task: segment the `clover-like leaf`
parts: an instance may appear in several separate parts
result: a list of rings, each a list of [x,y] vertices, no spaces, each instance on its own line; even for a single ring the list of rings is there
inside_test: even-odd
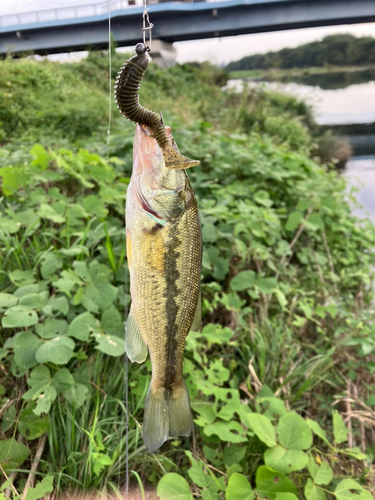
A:
[[[28,327],[34,325],[38,322],[38,316],[36,312],[28,307],[18,305],[8,309],[7,309],[2,319],[2,326],[5,328],[17,328]]]
[[[270,447],[276,446],[276,436],[275,429],[272,423],[268,418],[263,415],[256,413],[246,413],[241,415],[241,418],[247,427],[251,428],[260,440]]]
[[[75,346],[75,342],[71,338],[61,335],[63,336],[58,336],[51,339],[45,339],[42,344],[39,348],[36,353],[36,360],[40,363],[52,362],[56,364],[63,365],[67,363],[73,355],[73,351]]]
[[[312,434],[310,428],[303,418],[295,412],[289,412],[281,417],[277,429],[280,442],[285,448],[296,450],[304,450],[310,448],[312,445]]]
[[[244,475],[238,473],[234,473],[230,476],[226,492],[226,500],[253,500],[255,497],[255,495],[248,480]]]
[[[284,473],[289,473],[293,471],[300,470],[304,468],[307,465],[308,459],[307,455],[302,450],[286,449],[280,446],[277,446],[266,450],[264,457],[266,465],[271,468],[279,472]]]
[[[111,335],[107,335],[102,333],[93,333],[92,336],[97,340],[98,344],[95,348],[109,355],[114,356],[122,356],[125,352],[125,340],[119,337]]]
[[[178,474],[174,473],[166,473],[161,479],[158,484],[157,489],[157,496],[162,500],[193,500],[189,485],[183,477]]]

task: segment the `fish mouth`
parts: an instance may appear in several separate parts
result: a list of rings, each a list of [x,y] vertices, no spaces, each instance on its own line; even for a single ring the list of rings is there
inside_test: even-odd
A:
[[[181,154],[177,145],[172,135],[171,127],[165,126],[166,135],[168,139],[168,143],[165,147],[161,148],[158,145],[152,130],[150,127],[138,124],[137,123],[136,133],[137,147],[142,151],[147,151],[147,154],[151,154],[153,157],[157,157],[161,154],[164,161],[164,165],[169,169],[186,169],[198,165],[199,161],[190,159],[182,155]]]

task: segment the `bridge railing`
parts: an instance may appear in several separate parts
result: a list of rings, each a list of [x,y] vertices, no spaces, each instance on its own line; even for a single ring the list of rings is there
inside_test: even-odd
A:
[[[0,16],[0,27],[19,25],[57,20],[70,19],[94,16],[102,14],[107,14],[108,12],[135,6],[139,6],[143,5],[142,0],[112,0],[109,2],[94,4],[90,4],[67,7],[54,8],[28,12],[15,14],[11,14]],[[157,3],[157,1],[148,0],[148,3]]]
[[[107,14],[113,11],[123,9],[134,6],[143,6],[143,0],[112,0],[104,3],[80,5],[76,6],[54,8],[15,14],[9,14],[0,16],[0,27],[15,26],[26,24],[32,24],[42,22],[96,16],[102,14]],[[209,1],[213,2],[217,0],[177,0],[180,2],[189,2]],[[169,0],[148,0],[148,4],[153,4]]]

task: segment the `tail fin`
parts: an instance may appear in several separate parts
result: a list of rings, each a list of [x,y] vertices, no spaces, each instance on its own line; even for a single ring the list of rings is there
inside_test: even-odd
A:
[[[174,436],[189,436],[192,430],[193,424],[191,413],[189,397],[185,382],[182,386],[171,391],[164,389],[153,390],[152,382],[148,391],[144,413],[143,434],[144,442],[146,447],[149,451],[154,452],[167,440],[169,435]]]

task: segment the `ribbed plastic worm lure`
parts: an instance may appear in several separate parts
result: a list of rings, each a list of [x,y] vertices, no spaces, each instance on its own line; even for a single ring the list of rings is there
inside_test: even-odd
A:
[[[166,167],[174,169],[185,169],[199,164],[201,162],[190,159],[180,154],[176,145],[171,143],[166,134],[164,124],[161,117],[154,112],[141,106],[139,102],[138,90],[140,89],[141,82],[149,62],[149,58],[146,47],[142,42],[135,46],[136,55],[126,61],[117,76],[115,88],[115,99],[119,110],[124,117],[141,125],[147,126],[151,128],[159,146],[162,149]]]

